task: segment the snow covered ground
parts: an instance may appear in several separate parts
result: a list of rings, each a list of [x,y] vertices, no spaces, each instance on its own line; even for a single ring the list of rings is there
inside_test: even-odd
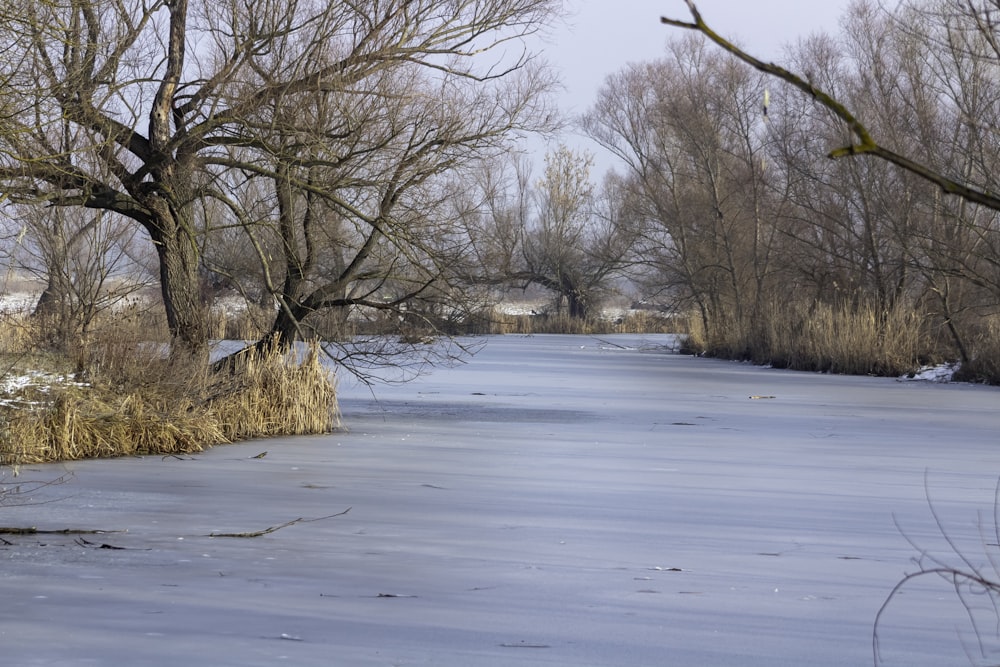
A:
[[[496,337],[468,364],[371,392],[345,382],[340,395],[348,433],[223,446],[188,460],[151,458],[28,467],[19,479],[46,480],[71,471],[70,480],[30,494],[36,505],[0,507],[0,526],[128,531],[119,533],[0,535],[0,663],[7,665],[254,666],[258,665],[615,666],[656,665],[768,667],[872,664],[872,623],[881,604],[918,553],[906,537],[930,554],[958,564],[937,523],[976,566],[1000,554],[993,521],[994,493],[1000,470],[1000,391],[988,387],[798,373],[665,353],[668,336],[536,337]],[[882,664],[916,666],[995,664],[1000,660],[995,615],[985,595],[972,596],[973,617],[985,622],[980,646],[951,584],[933,577],[904,590],[887,609],[881,631]],[[258,531],[294,520],[327,517],[351,508],[347,515],[290,525],[257,538],[209,537],[212,533]]]

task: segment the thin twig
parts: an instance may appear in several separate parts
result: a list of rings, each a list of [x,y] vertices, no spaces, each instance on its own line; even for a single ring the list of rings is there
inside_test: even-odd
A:
[[[151,551],[151,548],[138,548],[140,549],[126,547],[122,547],[105,543],[99,543],[91,542],[81,537],[75,539],[74,543],[82,547],[109,550],[126,550]]]
[[[594,339],[603,344],[609,345],[621,349],[626,350],[630,349],[627,347],[595,336]]]
[[[929,577],[939,577],[949,583],[967,615],[981,654],[986,656],[985,629],[976,615],[977,607],[972,604],[971,596],[976,596],[977,600],[984,596],[988,598],[996,618],[1000,621],[1000,581],[992,579],[963,552],[956,539],[946,528],[942,514],[931,497],[927,471],[925,471],[925,494],[930,512],[939,533],[955,557],[959,559],[959,564],[951,564],[943,557],[936,556],[921,546],[904,530],[894,515],[893,520],[902,537],[916,550],[918,555],[913,560],[919,570],[904,575],[889,592],[876,614],[873,627],[872,640],[873,659],[876,666],[883,664],[880,642],[880,629],[890,606],[912,582]],[[1000,526],[997,518],[1000,514],[1000,481],[994,490],[994,534],[1000,544]],[[985,547],[993,546],[986,538],[981,516],[979,531]],[[987,558],[992,565],[995,561],[993,555],[987,551]],[[967,655],[971,655],[971,648],[962,643]],[[997,571],[995,563],[992,570]]]
[[[206,536],[211,537],[248,538],[258,537],[269,534],[286,527],[300,523],[306,523],[319,521],[341,516],[348,513],[351,509],[349,506],[347,509],[339,513],[327,516],[312,519],[298,518],[279,525],[272,526],[259,531],[234,533],[212,533]]]

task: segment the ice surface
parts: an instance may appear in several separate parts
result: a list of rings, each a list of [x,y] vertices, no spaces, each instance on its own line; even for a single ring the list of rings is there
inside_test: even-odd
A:
[[[984,387],[798,373],[670,354],[668,336],[493,337],[472,362],[401,385],[368,389],[345,382],[339,391],[348,433],[222,446],[188,460],[156,457],[28,467],[24,479],[49,479],[71,470],[71,480],[31,494],[41,505],[0,507],[0,525],[128,531],[107,534],[6,536],[1,546],[0,663],[7,665],[445,665],[617,665],[822,666],[871,664],[874,614],[918,554],[899,530],[931,554],[955,562],[928,506],[928,496],[952,539],[978,566],[1000,551],[992,526],[994,490],[1000,471],[1000,391]],[[977,644],[967,614],[947,582],[931,578],[904,590],[885,615],[881,636],[882,664],[916,666],[997,662],[996,619],[983,628],[984,646]],[[206,537],[211,533],[257,531],[295,519],[329,516],[351,507],[345,516],[293,525],[257,538]],[[976,614],[990,612],[988,598],[979,595]]]

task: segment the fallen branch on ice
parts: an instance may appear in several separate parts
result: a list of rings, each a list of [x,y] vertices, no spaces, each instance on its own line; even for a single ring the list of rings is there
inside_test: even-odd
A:
[[[73,535],[121,533],[127,532],[127,530],[95,530],[73,529],[43,530],[38,529],[34,527],[0,527],[0,534],[9,535]]]
[[[298,518],[279,525],[269,527],[259,531],[235,533],[212,533],[207,536],[209,537],[253,538],[269,534],[286,527],[300,523],[306,523],[319,521],[341,516],[349,512],[352,507],[349,507],[342,512],[328,516],[310,519]]]
[[[138,549],[134,549],[127,547],[122,547],[105,543],[99,543],[91,542],[81,537],[74,539],[74,543],[81,547],[98,549],[113,550],[128,550],[151,551],[152,549],[148,548]]]

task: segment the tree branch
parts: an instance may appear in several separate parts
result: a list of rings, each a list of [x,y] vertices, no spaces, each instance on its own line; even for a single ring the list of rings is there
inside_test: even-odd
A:
[[[307,519],[301,517],[284,523],[266,528],[258,531],[234,533],[211,533],[207,537],[253,538],[269,534],[286,527],[300,523],[314,522],[329,519],[347,514],[351,510],[351,506],[345,510],[339,513],[322,517]]]
[[[893,164],[937,186],[944,192],[1000,212],[1000,197],[987,190],[964,184],[952,179],[921,163],[887,149],[875,141],[863,123],[842,103],[804,78],[778,65],[759,60],[717,33],[704,21],[693,0],[685,0],[694,21],[684,21],[661,17],[662,24],[699,32],[724,50],[757,70],[782,80],[810,96],[845,122],[856,139],[856,143],[833,150],[827,155],[833,159],[857,155],[868,154]]]

